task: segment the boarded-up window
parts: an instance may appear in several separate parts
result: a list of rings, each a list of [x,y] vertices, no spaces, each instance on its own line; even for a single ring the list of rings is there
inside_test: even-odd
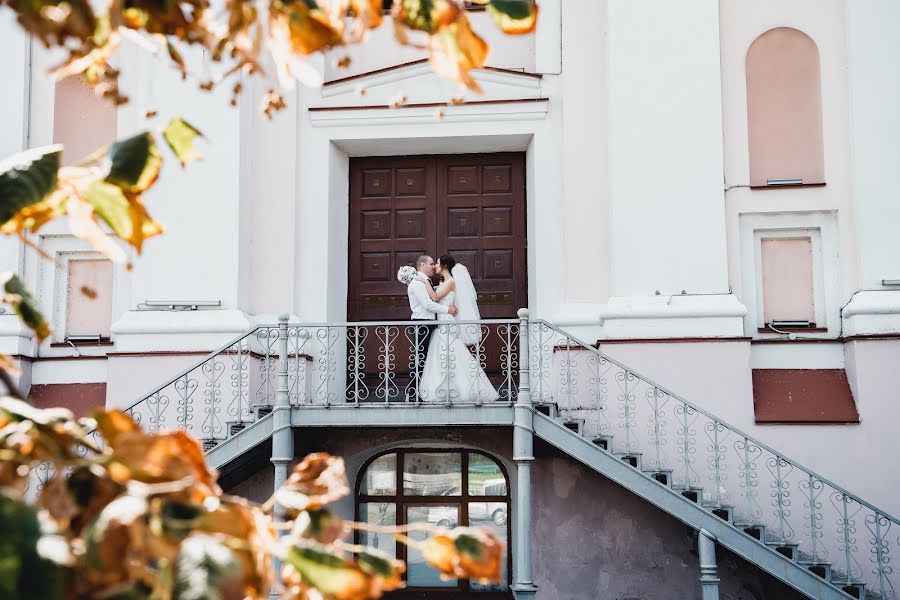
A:
[[[801,180],[803,184],[824,183],[824,162],[820,68],[818,48],[810,37],[795,29],[783,27],[768,31],[757,38],[749,48],[746,59],[746,71],[750,172],[751,186],[762,186],[779,181]]]
[[[74,259],[68,261],[66,305],[66,335],[99,335],[104,338],[109,338],[112,312],[113,266],[109,260],[95,259]]]
[[[54,142],[64,146],[63,162],[68,165],[78,162],[102,146],[107,145],[115,140],[117,128],[117,107],[109,100],[98,97],[90,86],[83,82],[80,76],[71,76],[56,83],[54,106],[54,127],[53,136]]]
[[[764,321],[767,325],[775,321],[802,321],[815,322],[812,249],[811,237],[800,238],[770,238],[761,240],[762,274]]]

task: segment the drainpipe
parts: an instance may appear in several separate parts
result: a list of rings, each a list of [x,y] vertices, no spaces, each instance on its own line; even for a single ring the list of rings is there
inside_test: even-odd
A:
[[[702,529],[698,532],[698,543],[700,574],[700,579],[702,595],[701,596],[702,600],[719,600],[719,578],[717,572],[717,565],[715,553],[715,540],[706,530]]]
[[[286,312],[278,316],[279,323],[278,330],[278,350],[279,356],[275,400],[272,417],[273,421],[272,452],[271,461],[274,466],[274,490],[278,490],[285,482],[288,476],[288,464],[294,457],[294,442],[291,424],[291,410],[288,392],[288,337],[287,324],[290,317]],[[276,527],[285,522],[285,514],[284,509],[276,504],[274,508],[275,514]],[[275,573],[280,573],[281,567],[277,560]]]
[[[530,600],[536,597],[538,589],[532,578],[531,541],[531,465],[534,460],[533,451],[533,409],[531,404],[529,368],[530,366],[528,332],[529,323],[528,310],[523,308],[518,311],[519,323],[520,370],[518,395],[515,410],[513,446],[513,458],[517,466],[517,505],[514,535],[515,581],[511,587],[517,600]]]

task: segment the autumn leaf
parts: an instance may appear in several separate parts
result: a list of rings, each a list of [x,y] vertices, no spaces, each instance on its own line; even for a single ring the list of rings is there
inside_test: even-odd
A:
[[[241,578],[241,566],[230,549],[220,541],[208,535],[197,534],[189,537],[182,543],[175,561],[175,578],[172,596],[178,600],[207,600],[222,598],[241,598],[243,595],[240,584]]]
[[[409,28],[431,34],[435,33],[443,27],[455,22],[458,17],[462,13],[458,3],[452,0],[395,0],[393,14],[396,23]]]
[[[242,566],[243,588],[253,593],[252,597],[263,597],[272,585],[272,564],[270,552],[275,539],[275,533],[271,520],[267,519],[258,508],[246,506],[240,504],[220,502],[217,506],[201,515],[197,522],[195,530],[219,536],[240,540],[243,547],[235,552]]]
[[[23,27],[49,47],[52,42],[62,45],[71,37],[83,43],[88,41],[95,33],[96,19],[88,0],[9,0],[8,4],[17,14],[17,19]]]
[[[500,581],[503,544],[494,534],[482,529],[460,527],[455,529],[438,533],[427,539],[421,551],[427,562],[447,577],[472,578],[484,583]]]
[[[319,8],[315,0],[271,0],[269,7],[269,22],[273,37],[280,37],[289,41],[291,50],[302,55],[307,55],[334,47],[342,44],[341,32],[330,22],[326,13]]]
[[[275,500],[282,506],[294,511],[314,510],[333,502],[349,493],[349,485],[346,478],[343,459],[331,456],[326,453],[314,453],[306,456],[294,469],[287,481],[275,494]]]
[[[538,13],[538,6],[534,0],[490,0],[485,9],[503,32],[509,34],[523,34],[532,32],[536,28]]]
[[[373,548],[367,548],[356,553],[355,556],[360,569],[366,573],[376,578],[377,585],[384,591],[391,591],[405,587],[402,576],[406,569],[406,564],[385,553]]]
[[[485,65],[489,48],[487,43],[472,30],[465,13],[461,13],[454,23],[441,28],[435,35],[431,36],[429,45],[430,51],[429,61],[436,73],[457,80],[460,84],[473,91],[481,91],[480,86],[470,74],[470,71]]]
[[[350,0],[350,6],[353,12],[365,28],[372,29],[379,27],[382,22],[382,0]]]
[[[345,535],[345,527],[341,518],[325,509],[302,511],[296,518],[292,530],[292,535],[312,540],[324,544],[330,544]]]
[[[322,546],[298,543],[289,548],[283,561],[299,574],[300,580],[296,585],[313,587],[327,598],[334,600],[373,600],[382,596],[377,580],[341,554]],[[291,583],[290,573],[286,582]]]
[[[39,344],[50,334],[51,328],[41,311],[37,300],[30,294],[22,280],[15,274],[10,271],[0,275],[3,286],[3,301],[10,305],[27,327],[33,331]]]
[[[179,117],[173,117],[163,131],[163,137],[183,166],[189,161],[202,159],[202,156],[194,149],[193,144],[194,140],[198,137],[202,137],[202,133]]]
[[[140,197],[134,194],[127,195],[119,186],[102,181],[98,181],[91,184],[84,192],[84,199],[93,207],[93,213],[104,221],[116,236],[130,244],[140,253],[144,242],[148,238],[162,233],[164,228],[149,216]]]
[[[35,229],[46,220],[48,212],[52,212],[53,206],[45,202],[58,187],[58,174],[63,146],[55,145],[26,151],[0,162],[0,230],[4,233],[13,233],[28,229]]]
[[[107,154],[110,161],[110,168],[105,180],[121,188],[125,192],[141,193],[150,188],[158,177],[162,163],[162,159],[152,133],[144,132],[137,135],[116,142],[109,147]]]
[[[133,419],[124,413],[118,410],[96,410],[91,413],[92,418],[95,420],[97,429],[105,440],[108,445],[116,445],[120,436],[127,433],[138,433],[142,430]]]

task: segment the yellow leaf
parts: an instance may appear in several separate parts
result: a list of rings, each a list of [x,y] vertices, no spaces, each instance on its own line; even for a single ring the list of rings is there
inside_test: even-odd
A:
[[[140,254],[144,240],[155,235],[162,233],[163,229],[161,225],[150,218],[139,196],[135,194],[126,194],[122,189],[114,185],[101,180],[90,185],[84,193],[85,200],[92,206],[93,212],[105,222],[116,235],[134,247]]]
[[[124,251],[109,235],[102,230],[95,220],[93,206],[88,202],[76,197],[71,197],[67,203],[70,228],[73,235],[88,242],[97,250],[114,262],[123,263],[128,259]]]
[[[367,28],[371,29],[380,26],[382,22],[382,0],[350,0],[350,6],[357,17],[363,24]]]
[[[169,146],[176,155],[183,166],[189,161],[202,159],[202,156],[194,149],[193,144],[194,140],[198,137],[202,137],[202,133],[179,117],[173,117],[163,131],[163,137]]]

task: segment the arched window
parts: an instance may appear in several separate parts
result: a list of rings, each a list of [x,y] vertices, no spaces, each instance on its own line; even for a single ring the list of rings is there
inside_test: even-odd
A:
[[[472,450],[430,449],[398,449],[375,457],[361,469],[356,488],[356,520],[377,525],[398,525],[425,523],[452,528],[461,525],[486,527],[508,546],[510,505],[508,478],[502,466],[486,454]],[[358,536],[357,542],[375,547],[407,562],[406,582],[408,590],[444,592],[497,592],[508,590],[509,553],[505,550],[501,583],[484,585],[470,580],[442,580],[437,571],[427,565],[419,553],[395,541],[390,535],[362,532]],[[427,539],[428,533],[412,531],[409,536],[420,541]]]
[[[750,173],[750,186],[756,186],[824,183],[824,163],[820,69],[818,48],[809,36],[796,29],[781,27],[766,32],[759,36],[748,49],[746,60],[746,72]]]

